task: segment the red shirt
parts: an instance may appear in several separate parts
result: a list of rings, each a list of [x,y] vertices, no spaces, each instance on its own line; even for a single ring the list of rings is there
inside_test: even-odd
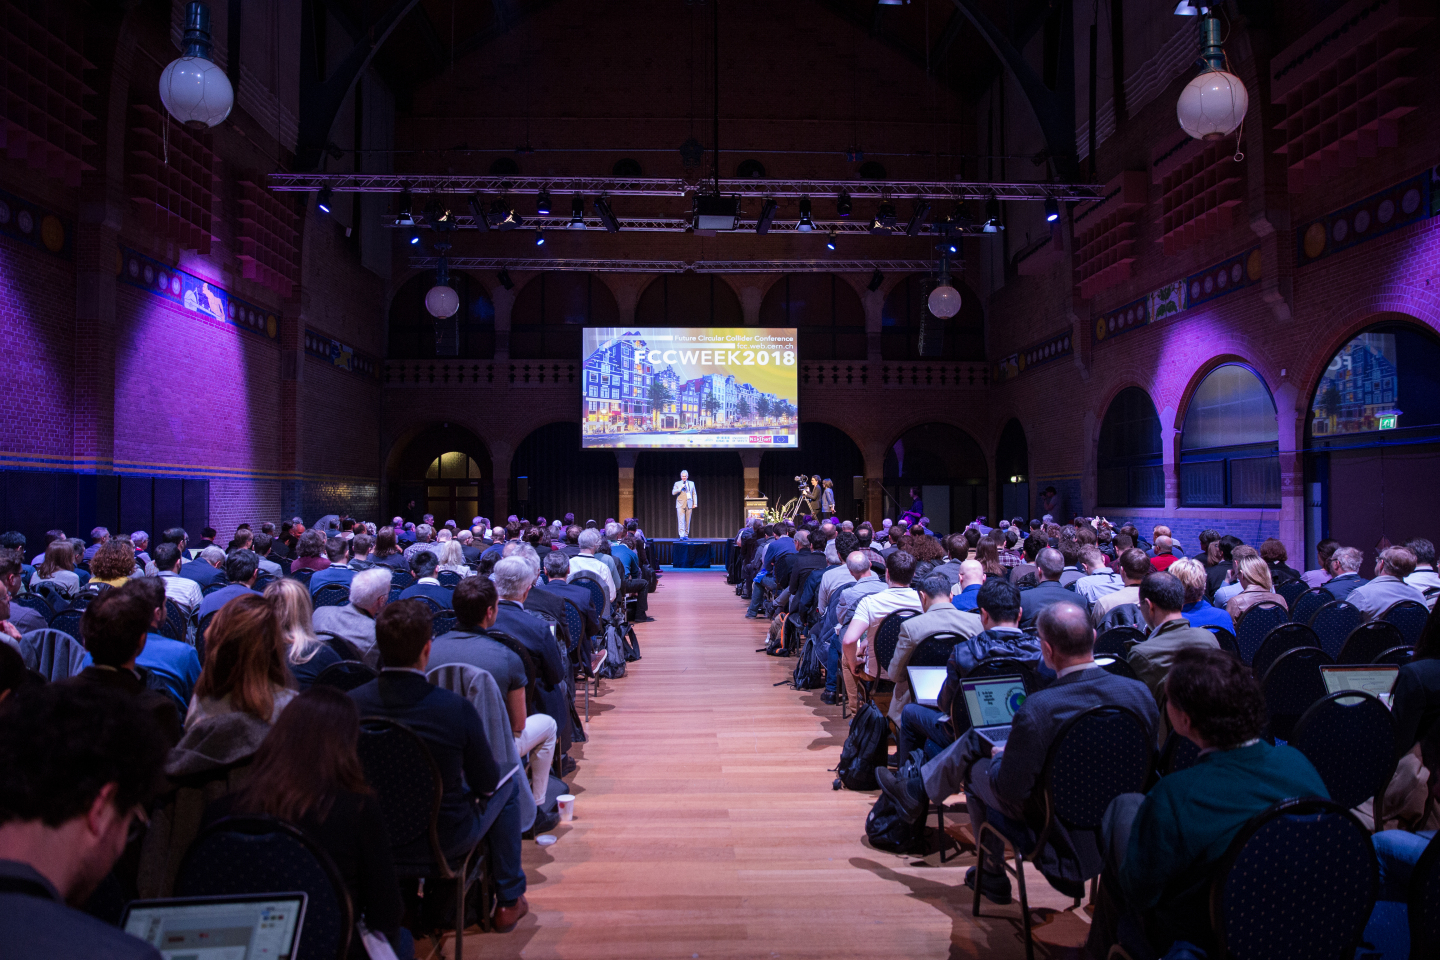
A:
[[[1158,572],[1165,572],[1178,558],[1172,554],[1158,554],[1150,559],[1151,567]]]

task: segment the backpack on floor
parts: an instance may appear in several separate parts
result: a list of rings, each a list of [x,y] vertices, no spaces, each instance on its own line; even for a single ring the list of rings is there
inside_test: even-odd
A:
[[[780,657],[788,655],[785,642],[787,614],[782,613],[775,617],[770,623],[764,652],[768,655]]]
[[[627,665],[623,640],[615,625],[607,623],[605,627],[604,638],[605,660],[596,671],[597,676],[606,679],[617,679],[622,678],[626,675]]]
[[[627,625],[622,640],[622,645],[626,661],[631,662],[640,660],[641,656],[638,642],[638,638],[635,633],[633,626]]]
[[[798,690],[808,690],[823,687],[825,682],[820,644],[812,637],[805,641],[797,661],[792,680],[794,688]]]
[[[874,848],[895,853],[909,853],[920,852],[925,818],[924,814],[917,824],[904,819],[893,801],[882,792],[867,817],[865,826],[867,838]],[[897,778],[903,784],[917,773],[924,760],[924,750],[917,748],[901,765]]]
[[[872,703],[867,702],[859,708],[851,722],[849,733],[843,747],[837,772],[841,785],[850,790],[864,791],[878,789],[878,784],[874,772],[876,767],[885,765],[887,761],[888,726],[884,714]]]

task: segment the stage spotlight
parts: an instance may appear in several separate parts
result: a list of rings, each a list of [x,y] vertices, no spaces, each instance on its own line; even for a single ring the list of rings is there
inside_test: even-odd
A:
[[[812,216],[812,204],[811,199],[807,196],[802,196],[799,201],[799,217],[796,229],[800,232],[810,232],[814,230],[814,224]]]
[[[585,218],[585,202],[583,196],[576,194],[572,196],[571,213],[571,218],[567,228],[574,230],[582,230],[586,229]]]
[[[836,203],[836,211],[838,216],[842,218],[850,217],[852,210],[852,202],[850,196],[847,191],[842,189],[839,193]]]
[[[418,245],[421,239],[420,232],[418,227],[412,226],[409,231],[408,241],[410,245]]]
[[[538,216],[549,216],[551,212],[551,197],[548,189],[542,189],[537,193],[536,204],[536,211]]]
[[[883,284],[884,280],[884,275],[877,267],[873,273],[868,285],[868,290],[872,292],[878,291]]]
[[[890,235],[897,220],[897,214],[895,204],[887,200],[881,203],[874,218],[870,221],[869,232],[873,235]]]
[[[1045,201],[1045,218],[1047,222],[1055,222],[1059,217],[1059,205],[1057,199],[1053,197],[1047,197]]]
[[[601,196],[595,200],[595,208],[605,229],[609,232],[616,232],[620,231],[620,225],[612,210],[608,197]]]
[[[930,209],[931,205],[929,201],[918,197],[915,202],[911,217],[906,228],[906,235],[911,237],[919,235],[925,224],[925,219]]]
[[[778,203],[774,198],[766,198],[762,203],[762,207],[755,226],[755,232],[760,235],[768,234],[771,225],[776,215]]]
[[[836,250],[836,233],[834,228],[832,226],[828,233],[826,244],[826,248],[831,251]]]
[[[400,193],[399,208],[396,224],[400,226],[414,226],[412,193],[408,187],[404,187]]]
[[[320,189],[318,196],[317,204],[319,211],[328,215],[331,211],[330,203],[333,191],[331,187],[327,184]]]
[[[497,274],[498,280],[504,289],[509,290],[513,290],[514,284],[507,270],[503,268]]]
[[[542,246],[545,244],[546,240],[543,229],[537,229],[534,242],[536,246]]]
[[[491,216],[492,226],[501,231],[510,231],[520,226],[524,223],[515,213],[512,206],[505,199],[496,199],[491,206]]]
[[[478,194],[472,193],[468,199],[468,204],[477,229],[484,232],[489,230],[489,222],[484,210],[483,202]]]

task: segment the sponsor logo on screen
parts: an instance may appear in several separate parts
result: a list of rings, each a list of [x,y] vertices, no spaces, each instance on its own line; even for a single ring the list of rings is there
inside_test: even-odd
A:
[[[751,444],[768,444],[773,442],[773,437],[768,435],[760,436],[751,435],[748,439]]]

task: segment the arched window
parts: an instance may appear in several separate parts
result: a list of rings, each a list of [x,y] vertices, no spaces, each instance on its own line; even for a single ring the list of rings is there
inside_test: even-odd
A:
[[[981,360],[985,358],[984,335],[984,312],[978,295],[957,277],[951,280],[962,297],[961,310],[946,322],[929,313],[927,302],[928,294],[935,284],[934,278],[911,274],[894,286],[886,297],[882,310],[882,358],[891,361],[958,360]],[[919,353],[919,333],[922,320],[944,325],[943,351],[939,357],[922,357]]]
[[[1099,441],[1098,502],[1101,507],[1147,507],[1164,505],[1164,484],[1160,423],[1153,403],[1147,393],[1139,387],[1128,387],[1120,392],[1112,402],[1102,423]]]
[[[388,356],[393,359],[427,359],[441,357],[472,359],[488,359],[494,357],[494,307],[483,286],[478,280],[460,271],[450,271],[450,283],[460,297],[460,309],[452,318],[438,319],[430,315],[424,304],[425,295],[434,286],[435,274],[428,270],[406,281],[396,293],[389,310]]]
[[[619,310],[613,295],[602,280],[589,273],[579,272],[552,271],[540,274],[523,287],[517,297],[512,312],[511,357],[515,359],[576,359],[580,358],[582,327],[612,325],[619,323]]]
[[[618,159],[612,167],[612,176],[623,178],[638,177],[642,176],[642,168],[639,162],[632,158],[627,158]]]
[[[481,470],[475,459],[458,450],[441,454],[432,461],[425,472],[427,512],[434,514],[438,525],[453,518],[459,526],[467,526],[479,512]]]
[[[1180,463],[1178,468],[1180,504],[1187,506],[1279,507],[1280,503],[1280,476],[1276,408],[1268,390],[1256,373],[1244,365],[1231,363],[1219,366],[1207,374],[1191,398],[1182,429]]]
[[[636,326],[704,327],[708,326],[737,327],[743,325],[743,312],[737,295],[724,279],[714,274],[686,273],[659,276],[648,285],[640,297],[636,310]]]
[[[742,179],[749,178],[764,178],[766,175],[766,170],[763,164],[758,160],[752,158],[741,161],[737,166],[735,176]]]
[[[1001,517],[994,520],[1020,518],[1025,521],[1030,517],[1029,494],[1028,444],[1024,430],[1018,420],[1012,418],[1004,427],[997,447],[996,466],[1001,493]]]
[[[760,324],[764,327],[798,327],[798,348],[801,361],[865,360],[867,355],[864,311],[862,303],[852,287],[837,275],[822,273],[802,273],[785,275],[769,289],[761,305]]]

